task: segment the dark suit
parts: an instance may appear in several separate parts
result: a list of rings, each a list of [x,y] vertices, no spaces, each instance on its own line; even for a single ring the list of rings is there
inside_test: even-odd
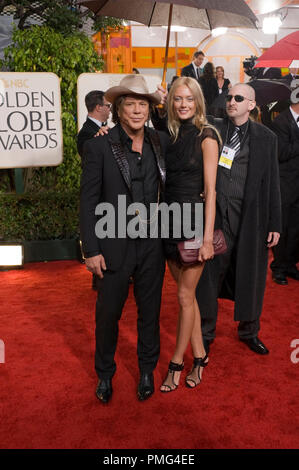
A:
[[[282,203],[283,229],[281,237],[277,246],[273,248],[274,260],[271,264],[271,269],[275,272],[285,274],[296,271],[296,254],[299,244],[299,145],[299,128],[289,108],[276,117],[271,125],[278,138],[280,182]]]
[[[290,86],[292,82],[294,80],[299,80],[299,75],[289,73],[289,74],[286,75],[281,78],[286,81]]]
[[[239,336],[244,339],[257,336],[259,328],[259,318],[262,311],[263,299],[266,281],[268,252],[267,245],[267,237],[269,232],[280,232],[281,228],[280,213],[280,198],[276,136],[268,129],[260,124],[249,121],[247,147],[247,168],[245,176],[244,192],[239,213],[232,197],[231,204],[227,205],[227,196],[232,188],[236,193],[238,189],[237,181],[230,180],[230,174],[226,179],[221,177],[221,172],[226,169],[218,165],[217,188],[217,216],[221,221],[224,233],[230,247],[226,254],[218,256],[206,263],[203,273],[198,285],[197,296],[202,322],[203,336],[207,339],[214,339],[218,310],[217,297],[224,297],[235,301],[234,319],[239,322]],[[220,131],[223,142],[226,142],[229,119],[209,119]],[[223,187],[225,180],[227,187]],[[230,181],[233,186],[228,185]]]
[[[88,140],[93,138],[100,128],[94,121],[87,117],[87,118],[77,136],[77,149],[80,156],[82,159],[83,153],[83,149],[84,143]],[[92,288],[96,290],[96,278],[95,274],[93,274],[92,279]]]
[[[134,278],[134,292],[138,310],[138,359],[141,372],[150,373],[155,368],[159,355],[159,318],[161,295],[165,264],[161,239],[142,238],[132,239],[125,233],[123,238],[117,236],[119,215],[127,213],[128,205],[133,202],[133,194],[131,173],[127,151],[122,142],[120,125],[116,125],[105,137],[98,137],[88,141],[84,147],[81,193],[80,222],[83,250],[86,257],[91,257],[101,253],[104,257],[107,268],[102,279],[98,279],[99,290],[96,308],[96,343],[95,366],[99,379],[109,379],[114,375],[116,368],[114,358],[118,334],[118,324],[128,293],[130,276]],[[162,190],[165,178],[165,168],[163,154],[167,142],[164,136],[148,128],[147,135],[150,142],[152,168],[156,168],[154,175],[157,187],[159,180]],[[95,208],[101,202],[109,203],[115,212],[116,234],[114,238],[97,238],[95,231],[98,218],[95,214]],[[125,207],[121,210],[118,199],[119,195],[126,196]]]
[[[93,138],[100,128],[95,122],[87,117],[87,118],[81,129],[78,134],[77,139],[77,146],[78,152],[81,158],[82,158],[83,152],[83,146],[86,141]]]
[[[198,80],[198,76],[197,78],[195,71],[193,64],[194,63],[192,63],[187,66],[184,67],[181,72],[181,76],[191,77],[196,79],[197,80]],[[199,66],[199,75],[201,76],[203,72],[203,68],[200,68]]]

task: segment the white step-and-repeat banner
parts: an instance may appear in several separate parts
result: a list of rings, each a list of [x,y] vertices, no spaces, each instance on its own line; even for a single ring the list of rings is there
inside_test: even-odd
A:
[[[98,73],[83,73],[78,78],[77,85],[77,89],[78,127],[78,131],[80,130],[84,123],[87,117],[87,110],[85,104],[85,97],[87,93],[94,90],[107,91],[111,87],[118,86],[120,82],[127,74],[120,74]],[[147,83],[150,93],[157,91],[157,85],[161,84],[161,77],[154,75],[143,75]],[[108,125],[112,125],[110,121]]]

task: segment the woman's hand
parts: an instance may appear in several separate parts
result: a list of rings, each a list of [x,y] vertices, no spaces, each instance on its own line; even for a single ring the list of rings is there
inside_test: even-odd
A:
[[[212,241],[210,242],[204,242],[199,251],[199,254],[198,261],[203,262],[214,258],[214,249]]]

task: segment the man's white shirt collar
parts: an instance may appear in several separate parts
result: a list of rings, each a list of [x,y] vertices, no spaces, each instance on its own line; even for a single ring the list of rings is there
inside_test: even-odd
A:
[[[196,76],[197,74],[197,68],[199,71],[199,73],[201,68],[196,66],[193,60],[192,62],[193,66],[195,70]]]
[[[94,122],[100,127],[102,126],[102,122],[98,120],[97,119],[90,116],[88,116],[88,119],[92,120]]]

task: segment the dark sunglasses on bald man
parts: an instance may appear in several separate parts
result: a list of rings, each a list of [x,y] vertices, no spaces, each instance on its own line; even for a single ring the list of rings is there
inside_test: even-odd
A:
[[[228,102],[232,102],[231,101],[233,97],[237,103],[243,102],[246,99],[250,101],[254,101],[252,100],[247,98],[241,95],[234,95],[228,94],[226,97],[226,101]]]

